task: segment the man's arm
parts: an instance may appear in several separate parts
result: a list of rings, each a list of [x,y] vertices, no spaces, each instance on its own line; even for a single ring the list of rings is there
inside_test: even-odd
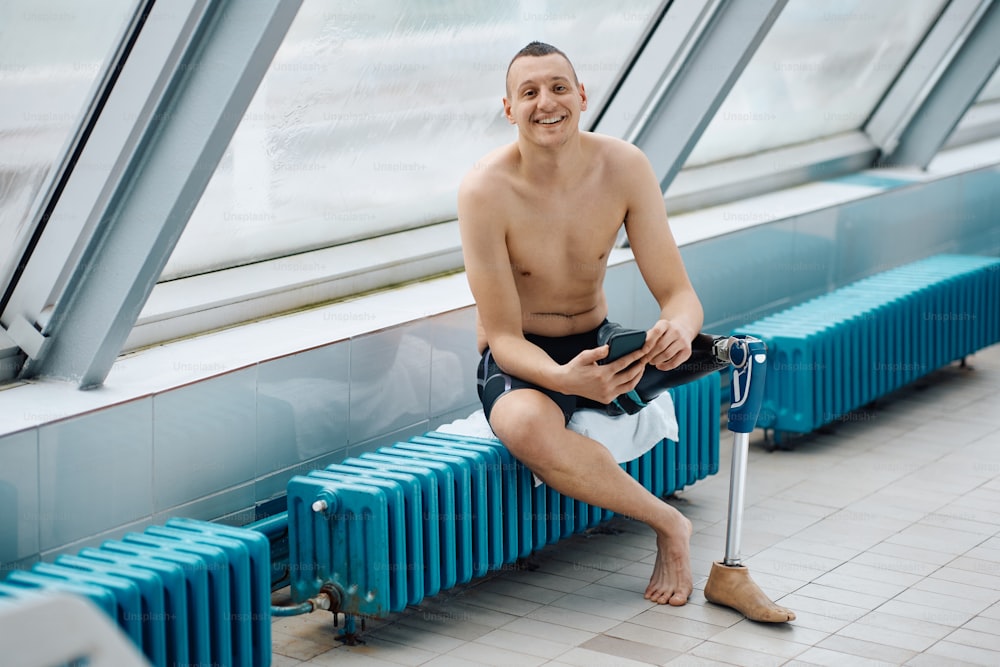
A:
[[[475,174],[464,180],[459,190],[458,213],[466,275],[477,307],[480,323],[485,331],[491,351],[498,364],[508,373],[527,381],[562,393],[583,396],[606,403],[633,388],[641,376],[641,365],[626,369],[641,353],[633,353],[607,365],[598,365],[597,361],[606,357],[607,346],[583,351],[567,365],[557,364],[540,348],[526,340],[523,334],[521,304],[514,280],[506,239],[507,230],[501,215],[495,213],[503,206],[489,194],[490,187],[481,181],[481,175]]]
[[[510,360],[504,367],[509,372],[518,374],[512,363],[521,355],[536,356],[531,366],[545,365],[545,360],[538,358],[523,335],[521,305],[514,281],[506,240],[506,227],[501,215],[497,214],[499,203],[491,199],[488,185],[480,174],[471,174],[462,181],[458,196],[458,214],[465,271],[476,304],[479,322],[486,333],[487,341],[495,357],[502,363]]]
[[[627,168],[619,171],[627,177],[622,179],[629,197],[625,228],[636,263],[647,286],[660,307],[660,320],[648,331],[647,344],[653,343],[644,360],[662,370],[670,370],[685,361],[691,355],[691,342],[700,331],[703,324],[703,311],[701,303],[690,282],[678,248],[669,227],[663,197],[654,170],[645,155],[636,147],[628,145],[622,158]]]

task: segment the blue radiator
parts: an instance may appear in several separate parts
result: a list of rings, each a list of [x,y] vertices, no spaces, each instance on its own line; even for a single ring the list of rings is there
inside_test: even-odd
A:
[[[534,486],[532,476],[497,440],[476,438],[434,431],[291,479],[288,485],[289,574],[293,601],[300,602],[317,595],[324,586],[333,584],[341,595],[339,610],[354,615],[384,617],[426,597],[478,577],[559,540],[612,518],[609,511],[568,498],[544,485]],[[622,466],[652,493],[664,496],[719,470],[720,375],[714,374],[672,390],[680,431],[678,442],[663,440],[649,452]]]
[[[847,419],[852,411],[944,365],[1000,341],[1000,259],[980,256],[938,255],[879,273],[742,327],[733,333],[757,336],[768,345],[768,366],[764,401],[757,425],[777,432],[806,433],[826,424]]]
[[[271,662],[270,558],[268,538],[258,532],[187,519],[171,519],[163,526],[148,527],[143,533],[130,533],[121,540],[104,542],[99,548],[85,548],[75,555],[61,555],[52,563],[37,563],[28,571],[11,571],[0,585],[0,596],[15,597],[21,592],[57,590],[85,596],[107,613],[155,666],[198,665],[265,667]]]

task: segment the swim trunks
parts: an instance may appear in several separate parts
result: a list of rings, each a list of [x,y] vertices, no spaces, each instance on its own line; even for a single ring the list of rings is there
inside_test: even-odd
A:
[[[484,351],[477,372],[477,390],[484,409],[485,416],[488,420],[493,406],[500,397],[513,390],[526,388],[538,390],[550,397],[560,408],[567,424],[575,411],[582,408],[606,409],[605,405],[591,399],[572,395],[568,395],[544,388],[505,373],[496,363],[488,347]],[[584,350],[598,347],[597,338],[599,326],[591,331],[560,337],[549,337],[532,334],[525,334],[525,338],[542,349],[555,361],[560,364],[567,363]]]
[[[560,408],[567,424],[576,411],[583,408],[603,410],[611,417],[636,414],[669,388],[691,382],[711,373],[715,373],[730,367],[730,362],[717,354],[716,341],[722,337],[699,332],[692,342],[692,350],[688,359],[677,367],[664,371],[648,364],[636,387],[607,404],[582,397],[564,394],[538,386],[505,373],[496,363],[488,347],[483,354],[477,372],[477,388],[487,420],[496,401],[511,390],[526,388],[534,389],[548,395]],[[625,329],[619,325],[610,323],[605,319],[600,326],[591,331],[557,338],[526,334],[525,338],[540,347],[559,364],[566,364],[583,350],[595,348],[607,341],[610,334]]]

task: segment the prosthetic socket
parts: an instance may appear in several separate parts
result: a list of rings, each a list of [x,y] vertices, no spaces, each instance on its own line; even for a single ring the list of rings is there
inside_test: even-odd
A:
[[[676,368],[666,371],[662,371],[652,366],[647,366],[639,383],[634,390],[620,396],[607,406],[607,413],[611,416],[636,413],[669,388],[691,382],[711,373],[717,372],[730,366],[729,347],[731,343],[730,337],[699,333],[692,342],[692,352],[690,358]],[[604,345],[613,334],[632,330],[610,321],[598,330],[598,345]]]

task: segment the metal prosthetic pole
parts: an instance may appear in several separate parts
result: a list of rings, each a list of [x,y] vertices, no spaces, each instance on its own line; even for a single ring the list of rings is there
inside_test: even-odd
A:
[[[740,557],[742,526],[742,515],[744,503],[744,488],[749,436],[745,433],[734,433],[732,457],[727,529],[724,565],[741,565],[742,561]]]
[[[752,620],[763,622],[786,622],[796,619],[792,611],[774,604],[749,576],[749,571],[742,564],[740,553],[745,483],[749,444],[749,434],[754,430],[761,407],[766,369],[766,346],[762,341],[751,336],[733,336],[715,340],[715,355],[720,359],[728,359],[731,365],[731,402],[727,428],[734,433],[726,541],[724,560],[713,564],[705,589],[705,598],[711,602],[733,608]]]

